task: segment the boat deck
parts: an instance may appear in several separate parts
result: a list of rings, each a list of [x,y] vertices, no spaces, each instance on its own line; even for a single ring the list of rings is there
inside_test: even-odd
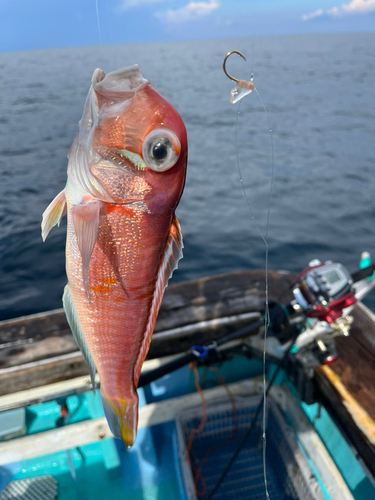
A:
[[[264,303],[265,275],[264,271],[240,271],[174,285],[167,288],[156,325],[148,359],[157,358],[186,351],[191,345],[200,345],[225,335],[256,319]],[[336,344],[340,357],[334,364],[316,370],[315,379],[320,401],[326,408],[370,476],[375,477],[375,316],[360,303],[353,312],[354,321],[350,336],[337,338]],[[81,355],[74,342],[62,310],[56,310],[0,323],[0,396],[88,374]],[[269,271],[269,299],[286,304],[292,300],[290,286],[295,276],[289,273]]]

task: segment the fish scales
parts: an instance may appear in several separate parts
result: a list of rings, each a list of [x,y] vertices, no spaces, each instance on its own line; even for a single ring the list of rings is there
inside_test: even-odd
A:
[[[182,254],[182,238],[179,225],[174,213],[184,188],[187,160],[187,141],[185,127],[177,111],[144,80],[137,65],[105,75],[100,69],[95,71],[79,128],[69,154],[67,186],[52,202],[43,215],[42,230],[43,240],[54,225],[59,224],[66,211],[68,218],[66,253],[66,267],[68,283],[64,293],[63,303],[71,329],[89,367],[92,381],[97,370],[100,376],[102,401],[112,432],[130,448],[136,439],[138,415],[138,398],[136,390],[143,361],[146,356],[165,287]]]
[[[109,213],[101,214],[97,242],[90,262],[89,285],[91,304],[85,290],[79,251],[72,220],[69,216],[67,255],[67,274],[74,277],[70,289],[77,305],[76,312],[98,371],[107,363],[111,364],[103,372],[101,383],[104,389],[108,378],[110,383],[111,375],[127,377],[134,366],[142,341],[142,334],[146,329],[157,278],[159,264],[166,244],[166,239],[161,238],[155,230],[155,221],[151,220],[152,216],[120,206],[110,207]],[[160,234],[166,234],[172,221],[159,221]],[[126,371],[123,363],[124,359],[134,360],[132,366],[126,365]],[[117,346],[113,356],[108,356],[112,346]],[[109,345],[102,344],[108,338]],[[109,389],[106,394],[112,394]],[[147,232],[151,233],[146,237]]]

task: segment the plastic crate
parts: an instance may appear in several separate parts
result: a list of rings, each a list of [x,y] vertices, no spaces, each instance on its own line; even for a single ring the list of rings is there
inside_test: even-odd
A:
[[[254,396],[249,398],[235,398],[233,405],[228,398],[210,405],[207,410],[207,421],[201,433],[195,435],[190,451],[190,460],[187,456],[187,446],[191,430],[199,427],[202,417],[202,406],[194,408],[179,415],[176,421],[180,462],[185,490],[188,500],[205,499],[214,488],[222,473],[248,430],[255,415],[261,396]],[[272,398],[268,396],[267,401],[266,436],[267,440],[266,463],[268,489],[271,500],[319,500],[324,499],[319,484],[298,445],[294,435]],[[262,500],[266,498],[265,492],[263,466],[262,425],[263,413],[260,411],[257,421],[250,436],[232,466],[213,499],[239,500],[243,499]],[[201,468],[201,480],[196,471]],[[195,481],[198,487],[199,497],[196,490]]]

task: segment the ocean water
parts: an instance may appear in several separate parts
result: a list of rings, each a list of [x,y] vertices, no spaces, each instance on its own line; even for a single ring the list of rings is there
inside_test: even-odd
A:
[[[177,108],[186,123],[189,141],[189,161],[186,188],[177,211],[184,235],[184,257],[172,280],[176,282],[247,268],[264,268],[266,220],[269,202],[271,206],[267,241],[269,245],[269,268],[298,272],[313,258],[332,259],[355,271],[362,251],[367,250],[375,256],[375,168],[375,33],[277,37],[82,48],[0,54],[0,318],[4,319],[61,307],[61,298],[66,279],[64,267],[65,223],[51,232],[46,243],[42,243],[40,232],[41,213],[66,183],[67,153],[73,140],[94,69],[99,66],[106,72],[136,63],[153,86]],[[228,71],[240,78],[248,78],[254,72],[254,82],[266,104],[273,132],[274,164],[272,195],[270,202],[271,162],[270,134],[266,115],[255,92],[243,100],[239,116],[237,106],[229,105],[229,92],[233,85],[223,74],[222,63],[226,52],[234,49],[242,51],[248,63],[233,55],[228,62]],[[236,162],[235,130],[238,115],[238,154],[252,212],[251,216],[243,196]],[[375,308],[375,297],[372,293],[366,302]]]

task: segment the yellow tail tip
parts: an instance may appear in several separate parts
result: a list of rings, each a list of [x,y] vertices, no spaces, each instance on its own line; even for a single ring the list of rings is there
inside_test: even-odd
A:
[[[111,431],[115,437],[122,440],[126,448],[129,449],[134,445],[137,435],[138,413],[138,397],[136,396],[131,402],[128,400],[107,398],[101,394],[104,411]]]

